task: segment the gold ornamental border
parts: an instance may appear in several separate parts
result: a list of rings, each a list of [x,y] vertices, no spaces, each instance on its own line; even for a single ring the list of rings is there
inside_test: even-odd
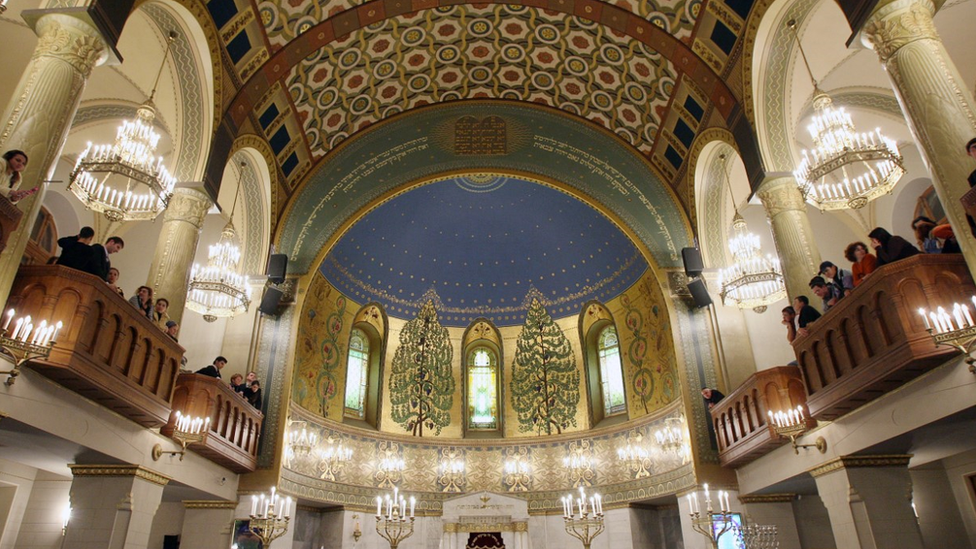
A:
[[[162,474],[137,465],[89,465],[69,464],[73,477],[94,477],[98,476],[109,477],[136,477],[163,486],[167,485],[171,478]]]
[[[789,503],[797,499],[797,494],[789,493],[782,493],[780,494],[767,494],[745,495],[739,496],[739,501],[743,504],[783,503]]]
[[[237,501],[216,500],[183,500],[184,509],[221,509],[236,510],[239,504]]]
[[[881,455],[861,455],[841,456],[807,471],[815,478],[843,469],[854,468],[899,467],[907,467],[914,454],[885,454]]]
[[[528,523],[525,521],[513,521],[511,522],[483,523],[464,523],[452,522],[444,523],[443,530],[446,533],[460,533],[483,532],[487,531],[494,532],[528,532]]]

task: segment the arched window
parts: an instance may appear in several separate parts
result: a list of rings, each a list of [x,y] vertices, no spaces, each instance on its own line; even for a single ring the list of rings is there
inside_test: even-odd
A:
[[[468,430],[477,430],[484,431],[497,430],[499,426],[498,371],[498,364],[497,355],[489,348],[485,346],[480,346],[473,349],[468,353],[467,366],[467,406]]]
[[[597,352],[600,369],[602,396],[605,417],[624,412],[626,407],[624,384],[618,339],[614,326],[608,326],[603,329],[598,338]]]
[[[346,416],[364,420],[366,410],[367,382],[369,377],[370,349],[369,340],[361,329],[353,329],[350,336],[345,389],[344,411]]]

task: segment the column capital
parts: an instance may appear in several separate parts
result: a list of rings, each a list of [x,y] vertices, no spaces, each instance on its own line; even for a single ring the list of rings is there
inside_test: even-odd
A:
[[[797,494],[791,493],[782,493],[780,494],[764,494],[742,495],[739,496],[739,501],[744,504],[782,503],[790,503],[797,499]]]
[[[239,505],[239,503],[235,501],[215,500],[182,500],[185,509],[236,509]]]
[[[757,194],[769,216],[773,217],[784,211],[806,211],[806,203],[793,175],[768,178],[758,186]]]
[[[855,468],[903,467],[907,467],[913,455],[911,454],[885,454],[881,455],[861,455],[841,456],[807,471],[815,478],[820,477],[839,470]]]
[[[877,52],[882,62],[886,61],[900,48],[914,41],[939,38],[932,18],[935,12],[935,7],[931,0],[890,0],[879,5],[869,17],[863,28],[862,42]]]
[[[161,486],[165,486],[172,479],[169,477],[141,466],[133,465],[93,465],[69,464],[73,477],[136,477]]]
[[[209,196],[200,189],[185,187],[178,187],[174,191],[169,203],[163,214],[164,221],[186,221],[198,228],[202,227],[204,218],[213,204]]]
[[[51,10],[30,10],[24,13],[24,17],[39,37],[37,45],[32,55],[33,59],[44,57],[52,57],[66,62],[87,78],[90,74],[93,68],[108,61],[111,49],[95,26],[87,21],[61,11]]]

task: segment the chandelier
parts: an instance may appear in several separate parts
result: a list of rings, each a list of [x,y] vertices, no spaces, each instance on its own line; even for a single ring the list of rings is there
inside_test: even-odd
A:
[[[725,305],[733,304],[741,309],[750,308],[757,313],[764,313],[768,305],[786,297],[785,283],[779,260],[771,255],[762,256],[759,236],[748,232],[746,222],[738,212],[726,170],[723,169],[735,213],[732,222],[733,235],[729,242],[729,248],[733,258],[733,264],[721,270],[719,281],[721,289],[720,295]],[[722,154],[719,159],[726,161],[726,155]]]
[[[851,117],[843,108],[835,108],[829,95],[819,88],[808,63],[797,33],[795,19],[786,23],[792,31],[814,89],[813,107],[816,113],[807,127],[815,145],[810,151],[802,150],[802,159],[794,174],[796,181],[807,201],[823,211],[862,208],[870,201],[889,193],[906,172],[895,141],[883,135],[879,127],[869,133],[858,133]]]
[[[248,310],[252,292],[248,277],[239,273],[241,253],[233,223],[233,218],[246,164],[242,162],[239,181],[229,220],[216,244],[209,246],[208,261],[206,266],[194,264],[188,289],[187,308],[203,315],[204,321],[213,322],[220,317],[233,317]]]
[[[155,219],[167,206],[176,182],[163,163],[162,157],[155,156],[160,136],[153,128],[155,109],[153,101],[161,74],[170,48],[177,35],[171,31],[168,36],[162,63],[156,77],[149,99],[137,109],[135,119],[123,121],[118,130],[115,143],[94,145],[90,142],[78,158],[75,166],[69,176],[69,190],[91,210],[102,213],[109,221],[116,222]]]

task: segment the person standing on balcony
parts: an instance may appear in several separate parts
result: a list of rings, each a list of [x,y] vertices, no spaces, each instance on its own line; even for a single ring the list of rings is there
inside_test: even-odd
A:
[[[152,321],[153,319],[153,289],[147,286],[141,286],[137,289],[137,293],[131,297],[128,301],[145,316]]]
[[[878,267],[890,263],[916,255],[920,253],[918,249],[903,238],[899,236],[892,235],[886,230],[880,227],[877,227],[868,234],[872,247],[877,251]]]
[[[152,319],[161,329],[165,330],[168,323],[171,319],[167,312],[169,303],[166,298],[161,297],[156,300],[152,315]]]
[[[801,295],[793,299],[793,307],[797,320],[797,336],[804,336],[808,334],[807,326],[820,318],[821,314],[809,305],[809,300],[807,296]]]
[[[796,320],[796,314],[794,308],[790,306],[788,306],[782,309],[782,321],[781,323],[787,327],[787,339],[789,343],[792,343],[796,337],[797,333]]]
[[[826,282],[823,277],[817,276],[810,280],[809,286],[817,296],[823,300],[823,313],[825,313],[837,303],[843,295],[843,290],[835,284]]]
[[[124,293],[122,289],[116,284],[120,276],[120,271],[116,268],[113,267],[109,269],[107,281],[108,286],[120,296],[124,298]]]
[[[205,367],[197,371],[196,373],[220,379],[221,378],[220,371],[227,363],[227,359],[223,356],[219,356],[214,359],[213,364]]]
[[[714,389],[707,387],[702,387],[701,393],[706,404],[709,409],[710,409],[716,404],[726,397],[726,396],[716,389]]]
[[[845,258],[852,262],[852,275],[854,287],[856,287],[872,272],[877,268],[877,257],[870,253],[866,244],[858,241],[848,245],[844,252]]]
[[[112,236],[107,240],[105,245],[96,244],[92,246],[93,250],[92,259],[86,271],[96,275],[106,281],[108,280],[108,275],[111,265],[109,256],[120,251],[124,248],[124,242],[119,236]]]
[[[973,138],[967,143],[966,148],[967,155],[976,160],[976,138]],[[976,187],[976,169],[968,176],[968,181],[971,187]]]
[[[23,198],[37,192],[37,187],[22,191],[18,190],[22,181],[22,172],[26,168],[28,161],[27,154],[20,150],[11,150],[4,153],[0,159],[0,195],[5,197],[13,203],[17,202]]]
[[[57,243],[61,249],[61,253],[56,262],[56,264],[79,270],[85,271],[91,259],[93,251],[91,244],[94,234],[94,230],[90,227],[82,227],[77,236],[68,236],[58,239]]]
[[[828,284],[833,284],[842,291],[842,296],[847,296],[854,287],[853,278],[851,273],[838,267],[830,261],[823,261],[820,266],[820,274]]]

